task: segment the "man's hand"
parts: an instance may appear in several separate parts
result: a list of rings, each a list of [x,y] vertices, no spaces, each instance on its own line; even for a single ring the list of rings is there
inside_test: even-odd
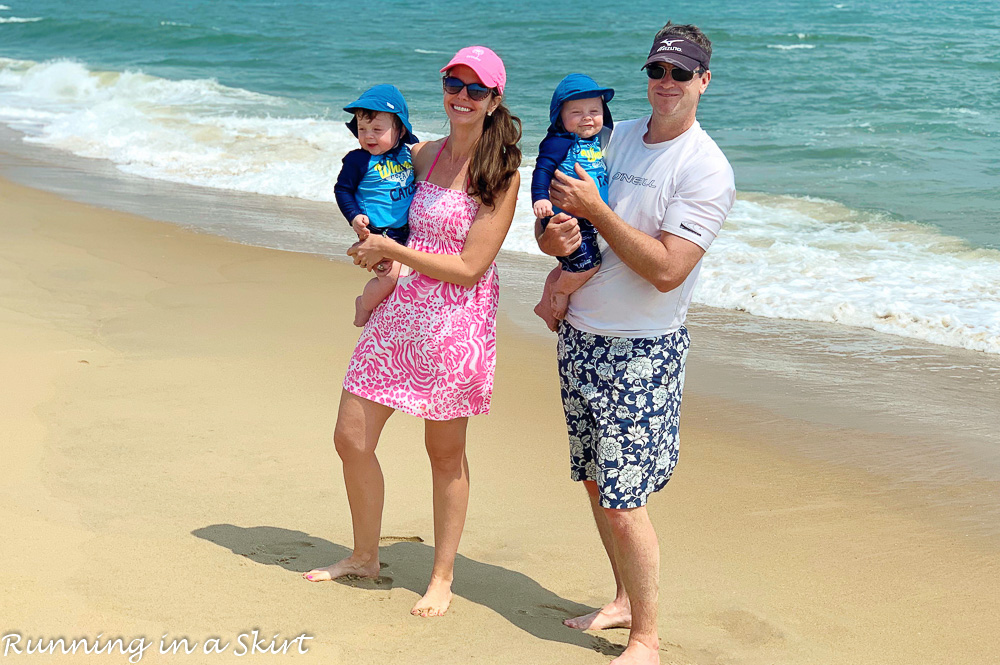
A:
[[[553,180],[550,185],[550,198],[553,204],[577,217],[590,218],[598,208],[604,204],[596,183],[578,162],[575,166],[576,179],[560,171],[555,172]]]
[[[369,236],[370,232],[367,227],[369,226],[370,222],[369,218],[363,214],[358,214],[351,222],[352,227],[358,236],[359,241],[364,241]]]
[[[533,204],[533,211],[536,218],[541,218],[551,216],[553,213],[552,203],[546,199],[540,199]]]
[[[577,219],[565,213],[559,213],[551,218],[545,229],[539,233],[541,223],[536,219],[536,237],[539,248],[543,253],[557,257],[568,256],[582,244],[582,238]]]

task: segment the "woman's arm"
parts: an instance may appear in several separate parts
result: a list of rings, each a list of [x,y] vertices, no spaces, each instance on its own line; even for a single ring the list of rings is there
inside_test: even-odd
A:
[[[498,198],[497,204],[493,207],[481,206],[469,232],[462,251],[460,255],[450,255],[421,252],[399,244],[385,237],[374,235],[352,246],[348,251],[356,263],[370,270],[384,259],[391,259],[408,266],[415,271],[436,279],[468,287],[473,286],[487,271],[498,253],[512,222],[520,178],[516,171],[507,188]]]

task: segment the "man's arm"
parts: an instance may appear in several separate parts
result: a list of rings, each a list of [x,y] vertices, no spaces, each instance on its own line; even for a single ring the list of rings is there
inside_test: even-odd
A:
[[[661,232],[658,237],[650,236],[632,227],[614,213],[602,199],[595,183],[581,166],[576,166],[577,179],[557,172],[550,188],[553,202],[561,208],[590,221],[619,258],[631,269],[662,292],[668,292],[682,284],[706,251],[697,244],[667,232]],[[539,245],[542,251],[547,251],[539,238]]]

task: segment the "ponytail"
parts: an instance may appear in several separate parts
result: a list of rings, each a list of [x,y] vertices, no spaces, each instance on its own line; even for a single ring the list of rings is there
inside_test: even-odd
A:
[[[484,119],[482,135],[478,141],[469,166],[469,194],[479,198],[484,205],[495,206],[498,197],[509,185],[521,162],[522,154],[517,144],[522,134],[520,118],[512,115],[502,101],[491,115],[487,115]]]

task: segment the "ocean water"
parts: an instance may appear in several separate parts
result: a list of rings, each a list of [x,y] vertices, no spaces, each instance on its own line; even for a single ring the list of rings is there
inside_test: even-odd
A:
[[[711,0],[671,12],[651,0],[594,7],[555,3],[430,0],[420,3],[385,0],[377,10],[338,0],[283,2],[136,0],[130,3],[8,0],[0,6],[0,122],[21,133],[23,141],[108,163],[130,175],[224,189],[332,203],[332,185],[343,155],[355,146],[340,108],[373,83],[390,82],[403,89],[417,134],[429,139],[446,133],[437,71],[457,48],[473,43],[489,44],[504,57],[508,70],[508,105],[524,122],[524,187],[506,250],[535,254],[527,184],[538,142],[545,131],[550,90],[566,72],[583,71],[618,91],[611,108],[618,119],[640,116],[647,110],[642,62],[653,33],[668,19],[699,24],[714,42],[713,78],[698,117],[733,162],[740,196],[723,233],[706,258],[695,302],[770,317],[828,322],[990,353],[1000,353],[1000,19],[995,0],[942,3],[914,0],[896,3],[808,0],[741,4]],[[273,237],[289,232],[275,216]]]

